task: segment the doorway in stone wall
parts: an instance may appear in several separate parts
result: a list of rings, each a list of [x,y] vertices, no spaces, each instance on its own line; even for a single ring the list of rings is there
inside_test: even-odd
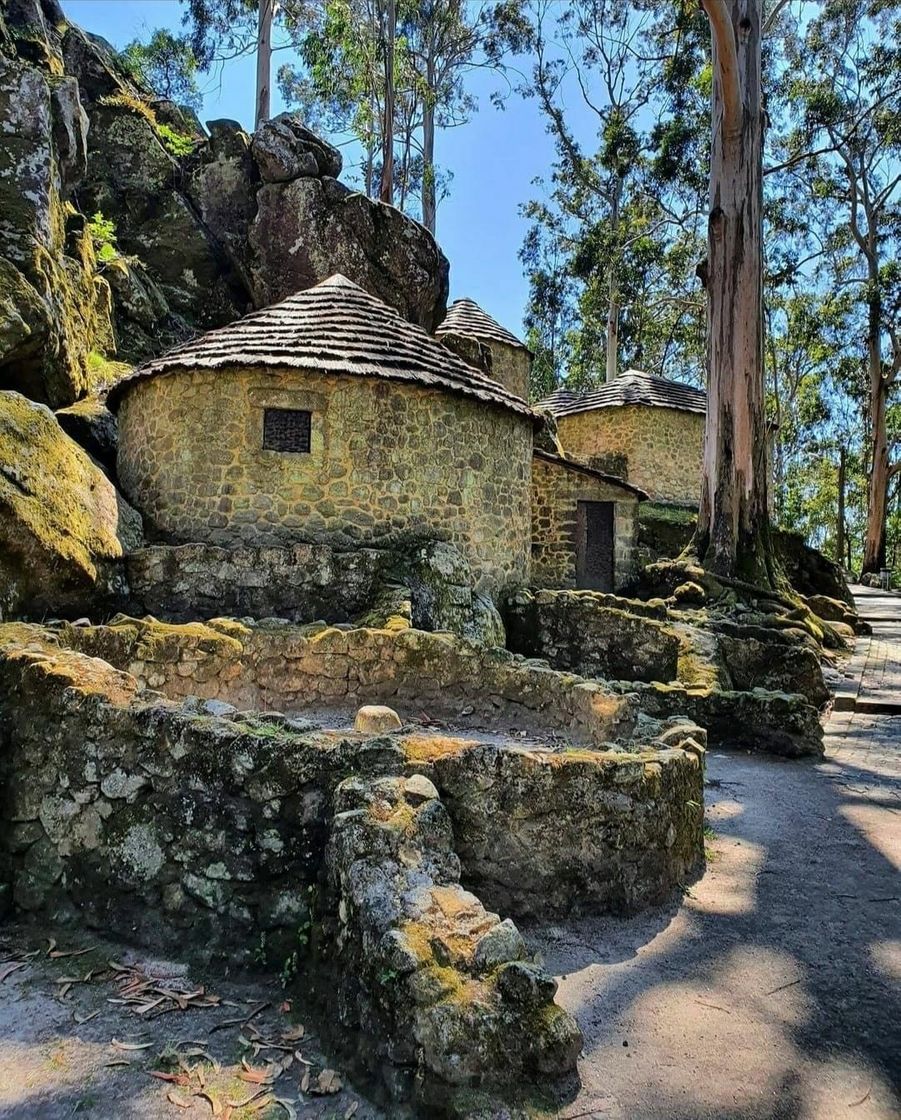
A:
[[[576,523],[576,584],[578,588],[612,592],[614,583],[614,502],[578,501]]]

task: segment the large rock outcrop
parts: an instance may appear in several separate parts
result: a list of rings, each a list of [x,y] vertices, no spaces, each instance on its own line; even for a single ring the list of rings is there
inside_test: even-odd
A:
[[[137,84],[122,68],[111,45],[68,23],[56,0],[8,0],[0,18],[0,386],[15,389],[56,408],[67,406],[111,378],[104,359],[115,355],[132,363],[157,353],[191,332],[223,324],[340,271],[430,330],[444,317],[449,265],[428,231],[396,210],[367,198],[340,184],[341,154],[287,113],[270,121],[251,139],[234,121],[211,122],[208,137],[191,116]]]
[[[0,618],[13,613],[71,612],[112,601],[124,591],[123,552],[141,544],[141,517],[123,501],[96,463],[64,433],[50,410],[11,391],[0,391]]]

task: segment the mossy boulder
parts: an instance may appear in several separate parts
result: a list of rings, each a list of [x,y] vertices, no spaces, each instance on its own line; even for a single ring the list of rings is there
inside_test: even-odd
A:
[[[83,611],[114,600],[125,591],[121,560],[124,552],[139,545],[141,538],[141,520],[86,452],[65,434],[50,410],[12,391],[0,391],[0,615]]]
[[[115,478],[118,434],[116,417],[112,414],[99,397],[91,395],[56,413],[56,418],[65,433],[91,455],[103,468],[108,477]]]

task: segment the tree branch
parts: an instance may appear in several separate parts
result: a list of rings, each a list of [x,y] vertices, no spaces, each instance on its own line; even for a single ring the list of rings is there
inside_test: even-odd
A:
[[[702,6],[708,18],[716,47],[717,67],[717,79],[719,83],[723,105],[723,125],[726,135],[733,138],[740,134],[742,122],[742,107],[735,33],[724,0],[701,0]]]

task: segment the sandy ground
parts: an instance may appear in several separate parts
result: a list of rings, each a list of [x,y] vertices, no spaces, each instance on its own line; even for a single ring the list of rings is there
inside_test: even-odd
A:
[[[93,946],[94,951],[77,956],[48,957],[48,936],[32,928],[6,926],[0,934],[0,994],[0,1116],[5,1120],[168,1120],[219,1117],[223,1120],[290,1120],[292,1116],[322,1120],[382,1120],[383,1115],[350,1089],[340,1069],[330,1069],[297,1001],[287,1002],[279,983],[237,983],[191,975],[182,966],[129,952],[124,946],[58,930],[56,954]],[[150,1011],[138,1011],[172,989],[190,995],[185,1010],[166,998]],[[115,973],[106,962],[134,966]],[[130,1004],[111,1002],[138,991]],[[310,1078],[306,1093],[301,1089],[307,1069]],[[315,1095],[320,1087],[338,1091]]]

